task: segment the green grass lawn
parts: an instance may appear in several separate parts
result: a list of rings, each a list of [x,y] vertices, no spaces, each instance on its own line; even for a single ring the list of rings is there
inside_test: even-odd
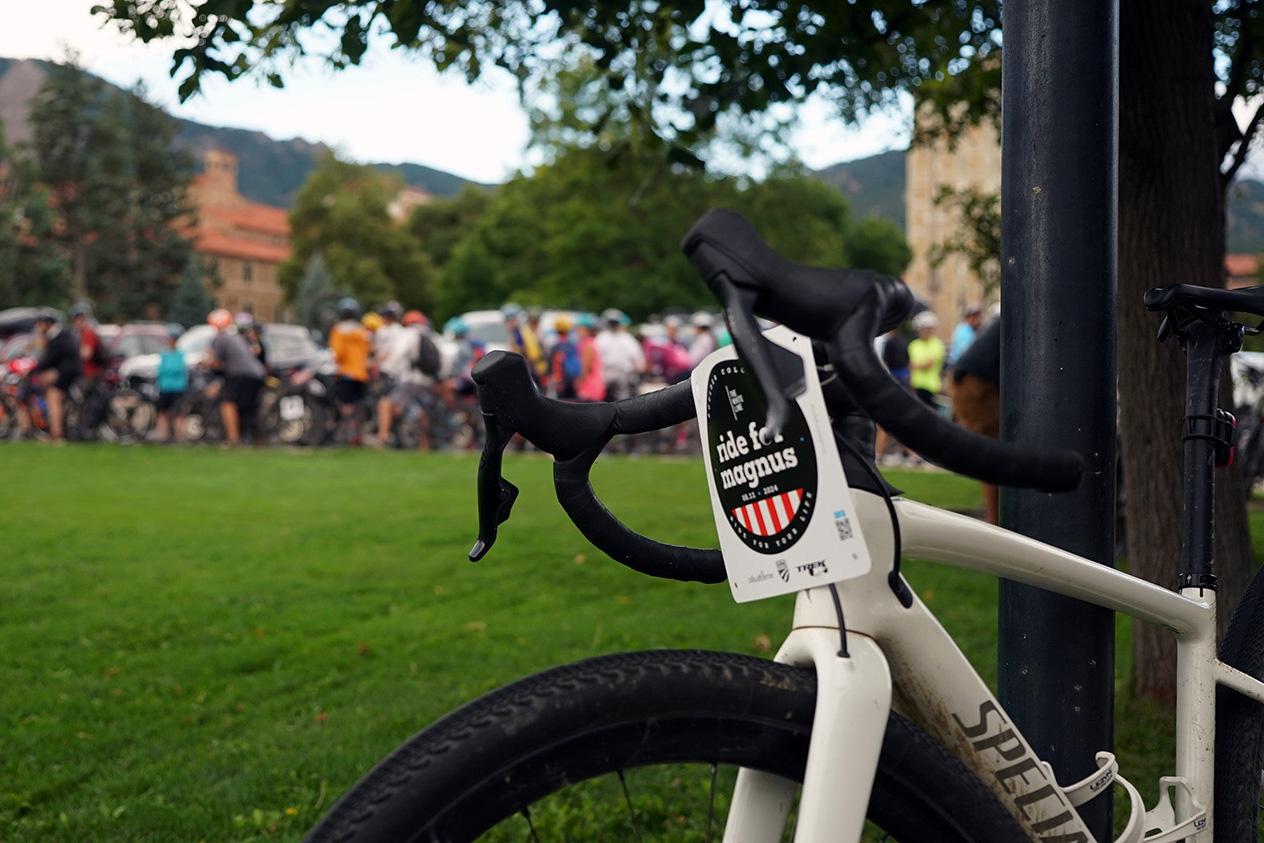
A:
[[[481,692],[557,663],[630,648],[701,647],[763,654],[781,640],[790,618],[791,598],[737,606],[724,588],[651,580],[606,560],[577,533],[553,500],[548,460],[529,456],[508,459],[505,473],[523,489],[514,515],[485,561],[473,566],[464,558],[476,532],[473,494],[476,457],[336,451],[300,452],[4,445],[0,452],[0,808],[0,841],[298,839],[368,767],[437,716]],[[664,540],[709,545],[715,542],[700,462],[608,458],[595,470],[597,490],[627,523]],[[990,682],[995,675],[995,582],[985,577],[912,563],[909,577]],[[1118,738],[1125,773],[1148,794],[1170,765],[1170,713],[1121,697]],[[952,475],[891,473],[912,497],[957,509],[979,506],[977,485]],[[1128,626],[1120,622],[1117,667],[1127,669]]]

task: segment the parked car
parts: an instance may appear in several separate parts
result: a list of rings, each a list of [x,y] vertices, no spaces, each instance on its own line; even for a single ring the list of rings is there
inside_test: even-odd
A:
[[[510,339],[503,315],[499,310],[483,310],[464,313],[460,317],[468,327],[470,337],[483,343],[488,351],[509,349]],[[445,339],[451,341],[455,338],[450,327],[453,320],[449,320],[443,332]]]
[[[94,326],[94,329],[102,346],[107,349],[111,348],[117,340],[122,332],[122,326],[110,323],[99,323]]]
[[[43,314],[50,314],[61,320],[65,319],[64,314],[55,309],[46,307],[17,307],[0,311],[0,340],[4,340],[18,334],[24,334],[33,332],[36,318]]]
[[[269,323],[263,326],[263,341],[270,368],[282,370],[304,367],[321,367],[328,361],[328,353],[317,345],[306,328],[300,325]],[[197,325],[185,332],[176,342],[176,348],[184,354],[188,365],[193,368],[203,361],[215,336],[215,329],[208,325]],[[156,353],[136,356],[126,359],[120,367],[120,373],[129,380],[152,381],[156,376],[160,356]]]
[[[160,322],[131,322],[120,327],[115,338],[107,344],[109,358],[117,364],[136,356],[161,354],[166,348],[171,328],[170,323]]]
[[[330,355],[327,349],[323,349],[315,342],[307,328],[296,324],[268,323],[263,326],[263,339],[269,367],[275,370],[284,370],[298,368],[325,368],[330,359]]]

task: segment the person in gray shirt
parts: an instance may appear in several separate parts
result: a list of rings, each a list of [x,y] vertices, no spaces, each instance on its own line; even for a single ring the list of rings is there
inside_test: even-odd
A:
[[[224,374],[224,385],[220,407],[227,443],[234,446],[240,445],[243,430],[253,439],[255,419],[260,393],[266,372],[264,367],[253,353],[246,339],[232,330],[233,324],[232,316],[227,310],[217,309],[208,316],[208,323],[218,331],[210,346],[209,354],[211,366]]]

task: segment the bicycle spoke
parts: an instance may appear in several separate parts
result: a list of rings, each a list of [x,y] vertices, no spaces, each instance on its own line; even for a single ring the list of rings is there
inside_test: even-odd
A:
[[[527,822],[531,835],[531,840],[535,843],[540,843],[540,838],[536,830],[530,815],[528,808],[524,806],[521,810],[520,813]]]
[[[625,777],[624,772],[621,768],[617,773],[622,789],[629,815],[629,821],[638,841],[643,840],[636,819],[636,814],[633,807]]]
[[[715,789],[718,769],[717,764],[713,762],[711,768],[707,825],[706,843],[711,843],[714,815],[714,809]]]

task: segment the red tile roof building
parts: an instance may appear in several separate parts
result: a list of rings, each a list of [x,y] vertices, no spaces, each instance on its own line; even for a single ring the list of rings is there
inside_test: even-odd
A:
[[[278,281],[278,267],[291,253],[290,232],[287,210],[249,201],[237,189],[237,161],[234,155],[220,150],[209,150],[203,155],[204,169],[194,180],[190,188],[190,195],[197,212],[195,247],[198,253],[212,262],[222,283],[214,292],[217,304],[235,312],[249,307],[260,320],[277,321],[282,314],[284,296]]]
[[[1245,253],[1228,253],[1225,257],[1225,283],[1227,288],[1234,289],[1250,286],[1254,286],[1261,283],[1258,274],[1259,257],[1255,254]]]

